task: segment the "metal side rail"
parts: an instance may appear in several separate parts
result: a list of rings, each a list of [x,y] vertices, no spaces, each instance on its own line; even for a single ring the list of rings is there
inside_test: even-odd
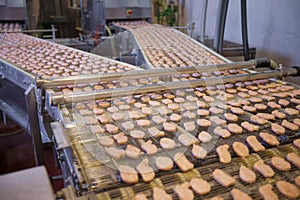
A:
[[[54,78],[46,80],[45,79],[41,80],[37,80],[37,85],[40,87],[47,88],[55,86],[65,85],[72,84],[80,84],[96,82],[103,81],[103,82],[108,81],[112,81],[121,79],[124,80],[128,80],[136,78],[137,79],[145,78],[153,76],[175,75],[187,73],[191,73],[212,72],[218,70],[242,69],[245,68],[254,69],[263,67],[267,67],[271,69],[275,69],[278,68],[276,63],[272,60],[268,58],[259,58],[253,60],[240,62],[220,64],[214,65],[205,65],[184,67],[172,68],[158,69],[140,70],[124,72],[109,73],[105,73],[88,75],[75,76],[68,77]]]
[[[88,92],[72,93],[74,94],[53,93],[52,96],[51,104],[55,105],[60,104],[64,104],[83,101],[98,99],[113,97],[120,97],[120,96],[137,94],[146,92],[150,92],[167,91],[189,87],[195,87],[213,85],[221,84],[232,83],[239,81],[246,81],[262,79],[273,78],[281,78],[289,76],[299,76],[299,67],[291,67],[289,68],[283,68],[279,69],[253,73],[249,74],[235,75],[218,77],[204,78],[196,80],[188,81],[169,82],[165,82],[157,84],[144,85],[139,87],[128,87],[111,89],[95,91]]]

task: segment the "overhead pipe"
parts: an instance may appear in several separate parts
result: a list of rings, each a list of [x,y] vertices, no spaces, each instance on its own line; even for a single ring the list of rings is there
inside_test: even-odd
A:
[[[219,53],[221,54],[222,52],[224,36],[225,27],[227,14],[229,0],[220,0],[219,3],[217,18],[216,25],[215,36],[213,48]]]
[[[246,0],[241,0],[241,16],[242,34],[243,48],[244,60],[247,61],[250,59],[249,52],[248,36],[247,19],[247,4]]]

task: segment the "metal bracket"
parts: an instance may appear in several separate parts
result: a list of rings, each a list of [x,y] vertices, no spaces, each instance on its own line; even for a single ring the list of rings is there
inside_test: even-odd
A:
[[[53,132],[54,136],[57,146],[57,150],[60,150],[70,147],[70,144],[66,136],[62,126],[61,123],[57,122],[52,122],[51,124],[51,128]]]
[[[164,82],[157,84],[153,84],[138,86],[131,86],[122,88],[118,88],[101,90],[96,90],[89,92],[83,92],[68,94],[63,94],[63,96],[60,94],[56,95],[55,92],[52,96],[52,100],[53,104],[61,104],[79,102],[105,98],[117,97],[136,94],[153,92],[162,91],[169,91],[179,89],[211,85],[216,85],[220,84],[220,80],[222,80],[222,83],[233,83],[239,81],[246,81],[262,79],[271,78],[280,78],[284,76],[293,76],[297,74],[298,70],[294,68],[284,68],[282,69],[272,70],[261,72],[252,73],[239,75],[232,75],[221,77],[215,77],[203,78],[190,81],[168,82]]]

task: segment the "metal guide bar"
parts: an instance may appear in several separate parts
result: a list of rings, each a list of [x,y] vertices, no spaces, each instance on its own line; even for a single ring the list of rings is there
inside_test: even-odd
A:
[[[172,68],[156,69],[132,71],[125,72],[107,73],[87,75],[83,75],[67,77],[55,78],[47,80],[37,80],[37,85],[40,87],[48,88],[50,87],[69,84],[79,84],[95,82],[103,81],[103,82],[107,81],[120,80],[129,80],[135,78],[145,78],[153,76],[164,75],[176,75],[186,73],[193,73],[212,72],[218,70],[227,70],[234,69],[249,68],[254,69],[260,67],[269,67],[272,69],[276,69],[276,63],[270,59],[266,58],[253,59],[255,60],[239,62],[222,64],[212,65],[205,65],[185,67]]]
[[[26,30],[10,31],[0,31],[0,33],[39,33],[48,32],[57,31],[57,29],[37,29],[35,30]]]
[[[297,68],[290,68],[273,70],[267,71],[248,74],[236,75],[218,77],[204,78],[196,80],[189,81],[167,82],[156,84],[145,85],[137,87],[130,86],[130,87],[119,88],[86,92],[68,94],[64,94],[60,92],[52,94],[52,104],[64,104],[69,103],[86,101],[98,99],[109,98],[138,94],[142,93],[157,92],[165,90],[169,90],[168,91],[177,89],[192,88],[202,86],[222,84],[229,83],[233,83],[239,81],[243,82],[252,80],[272,78],[279,78],[296,75],[299,73]]]
[[[103,82],[107,81],[120,80],[129,80],[135,78],[147,78],[152,76],[171,75],[177,75],[185,73],[191,73],[212,72],[218,70],[226,70],[235,69],[248,68],[255,69],[258,65],[258,60],[252,60],[250,61],[245,61],[241,62],[231,63],[212,65],[205,65],[185,67],[171,68],[155,69],[132,71],[125,72],[107,73],[87,75],[82,75],[73,77],[69,77],[55,78],[47,80],[37,80],[37,85],[40,87],[48,88],[50,87],[69,84],[79,84],[103,81]]]

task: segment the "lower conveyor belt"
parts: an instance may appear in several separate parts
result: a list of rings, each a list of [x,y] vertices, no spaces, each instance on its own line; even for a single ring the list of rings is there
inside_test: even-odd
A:
[[[180,89],[164,92],[166,91],[137,94],[130,96],[114,97],[86,102],[75,103],[61,108],[62,120],[67,128],[66,133],[75,155],[74,165],[81,175],[81,187],[96,193],[111,189],[112,193],[108,192],[100,195],[111,195],[111,198],[118,197],[138,188],[142,184],[144,188],[129,194],[132,195],[145,189],[147,195],[153,195],[148,191],[150,186],[157,183],[157,179],[152,180],[150,185],[144,183],[140,176],[137,185],[133,186],[125,182],[120,175],[119,167],[123,165],[129,166],[135,169],[144,159],[148,159],[149,165],[155,173],[155,178],[166,177],[164,180],[172,185],[177,184],[176,180],[172,180],[173,174],[183,170],[177,165],[175,155],[181,152],[193,166],[204,176],[208,178],[210,166],[221,167],[216,149],[223,145],[229,145],[229,152],[234,159],[226,166],[236,166],[241,162],[248,166],[248,160],[257,159],[256,154],[261,155],[262,159],[269,160],[263,156],[275,150],[269,150],[250,155],[243,159],[239,157],[232,147],[235,142],[239,142],[247,146],[250,152],[255,153],[247,141],[248,136],[253,136],[267,149],[280,145],[281,146],[292,142],[299,137],[300,104],[300,91],[298,87],[281,81],[264,79],[230,84]],[[171,171],[162,172],[155,163],[159,156],[167,157],[174,162]],[[143,146],[146,142],[153,144],[157,149],[156,153],[149,155]],[[193,151],[195,145],[202,147],[206,153],[201,158],[197,157]],[[169,138],[176,143],[173,148],[163,147],[162,138]],[[211,194],[221,194],[230,191],[217,185]],[[262,136],[263,131],[275,138],[275,144]],[[211,137],[209,141],[205,141],[199,136],[201,132],[205,132]],[[129,154],[128,146],[133,146],[137,150],[136,157]],[[119,144],[116,135],[127,137],[126,143]],[[237,132],[229,127],[234,124],[241,128],[241,132]],[[120,151],[122,155],[118,156],[111,153],[112,148]],[[284,133],[277,132],[274,123],[284,129]],[[237,184],[243,191],[248,192],[241,184]],[[138,131],[142,136],[135,136],[134,131]],[[220,129],[230,135],[224,135],[220,133]],[[189,138],[188,142],[182,140],[183,136]],[[295,166],[291,172],[299,173]],[[193,174],[194,170],[185,174]],[[117,192],[125,190],[122,194]],[[290,147],[295,151],[296,147]],[[254,196],[258,192],[253,191]],[[257,121],[257,117],[262,121]],[[171,193],[171,189],[166,189]]]
[[[255,162],[259,160],[264,160],[265,163],[271,166],[271,157],[280,157],[285,158],[288,153],[295,153],[300,157],[300,150],[291,144],[287,145],[283,145],[279,147],[272,148],[262,152],[252,154],[246,158],[234,158],[231,163],[226,165],[218,163],[209,164],[201,167],[196,168],[186,173],[172,173],[160,176],[149,183],[141,183],[136,185],[117,188],[105,192],[99,193],[96,195],[98,199],[133,199],[138,194],[145,194],[148,199],[152,199],[153,195],[153,188],[159,188],[163,190],[175,200],[179,198],[174,189],[176,185],[183,184],[190,181],[195,178],[200,178],[207,181],[211,187],[211,191],[207,194],[201,195],[194,192],[195,199],[210,199],[216,196],[226,199],[231,199],[230,191],[235,188],[249,195],[253,199],[263,199],[258,189],[260,187],[267,184],[271,184],[275,193],[278,197],[278,199],[290,199],[281,193],[276,187],[276,183],[279,181],[286,181],[295,185],[295,177],[299,177],[300,172],[297,166],[293,165],[289,171],[283,172],[273,167],[272,168],[275,172],[274,177],[266,178],[263,175],[256,171],[256,179],[255,183],[250,184],[242,181],[239,176],[239,172],[240,166],[245,166],[252,169]],[[221,169],[230,175],[235,178],[236,182],[233,186],[225,187],[220,184],[212,177],[212,172],[216,169]]]

